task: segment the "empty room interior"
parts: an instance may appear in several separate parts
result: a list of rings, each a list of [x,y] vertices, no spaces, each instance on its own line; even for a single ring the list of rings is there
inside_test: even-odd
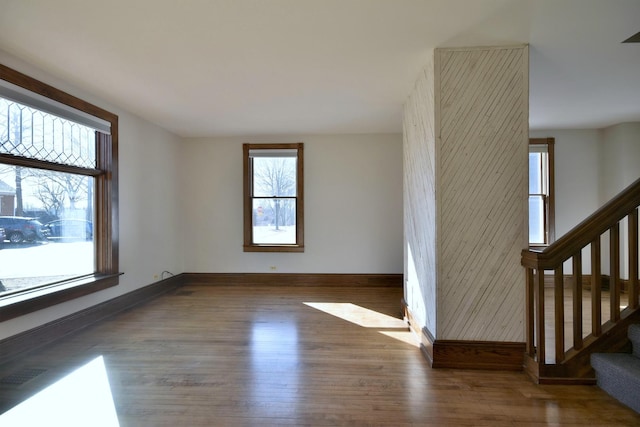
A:
[[[640,425],[640,311],[638,213],[640,202],[640,3],[636,0],[297,0],[136,1],[0,0],[0,426],[273,426],[383,425],[387,426]]]

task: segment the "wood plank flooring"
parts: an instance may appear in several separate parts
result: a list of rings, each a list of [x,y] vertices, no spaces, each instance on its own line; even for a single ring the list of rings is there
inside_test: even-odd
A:
[[[0,425],[32,425],[29,417],[44,416],[47,426],[101,425],[142,426],[410,426],[518,426],[545,425],[640,426],[640,415],[620,404],[595,386],[538,386],[529,381],[523,373],[430,369],[400,317],[401,288],[370,288],[186,286],[62,340],[22,359],[0,367],[0,414]],[[35,408],[13,407],[48,385],[51,394]],[[22,384],[2,383],[10,374],[31,372],[27,369],[40,369],[39,374]],[[77,379],[92,372],[95,379],[83,382]],[[104,402],[105,410],[86,408]],[[65,382],[66,391],[58,387]]]

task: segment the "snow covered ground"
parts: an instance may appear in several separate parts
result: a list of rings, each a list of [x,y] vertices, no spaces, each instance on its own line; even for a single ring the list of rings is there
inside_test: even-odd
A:
[[[94,269],[94,252],[93,241],[79,241],[77,242],[50,242],[27,244],[15,244],[5,243],[0,252],[0,279],[7,290],[12,290],[25,287],[35,286],[69,277],[73,277],[93,273]]]

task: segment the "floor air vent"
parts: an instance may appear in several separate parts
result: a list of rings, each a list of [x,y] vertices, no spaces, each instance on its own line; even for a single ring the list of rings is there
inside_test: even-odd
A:
[[[46,369],[34,368],[26,368],[16,372],[8,375],[0,379],[0,385],[21,385],[35,378],[45,372],[46,372]]]

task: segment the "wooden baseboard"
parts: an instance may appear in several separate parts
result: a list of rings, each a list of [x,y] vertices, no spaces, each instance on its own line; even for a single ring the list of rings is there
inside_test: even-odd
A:
[[[420,329],[419,324],[408,307],[407,301],[403,298],[401,302],[404,318],[412,332],[420,339],[420,348],[421,352],[430,365],[433,366],[433,348],[432,344],[434,340],[427,328]]]
[[[79,331],[88,326],[128,309],[148,301],[160,295],[173,290],[182,285],[184,278],[180,274],[138,289],[126,294],[93,306],[86,309],[0,341],[0,365],[14,359],[21,354],[53,342],[69,334]]]
[[[324,286],[331,287],[352,286],[375,287],[403,287],[403,274],[320,274],[298,273],[184,273],[184,283],[195,285],[210,285],[259,286],[263,285],[276,286]]]
[[[497,370],[522,371],[523,367],[525,350],[525,343],[513,342],[473,341],[445,340],[435,340],[433,343],[433,359],[432,368],[439,368],[474,369]]]
[[[433,369],[442,368],[500,370],[519,371],[524,370],[525,343],[515,342],[475,341],[451,340],[436,340],[426,326],[420,330],[404,299],[402,303],[405,316],[412,330],[420,336],[421,340],[420,348],[423,355]]]

